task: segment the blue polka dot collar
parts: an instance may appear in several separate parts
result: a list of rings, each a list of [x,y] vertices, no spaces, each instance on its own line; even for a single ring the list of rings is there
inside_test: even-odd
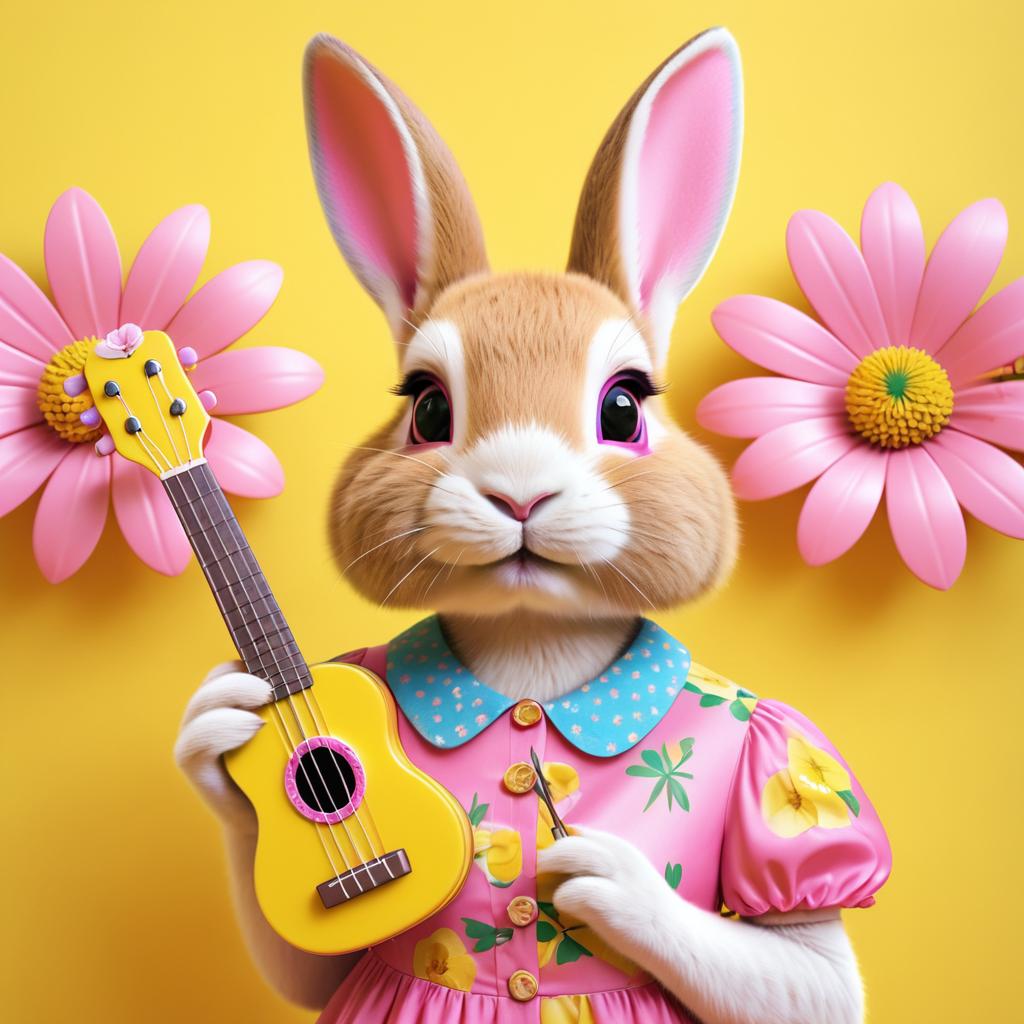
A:
[[[555,701],[543,704],[544,712],[566,740],[587,754],[607,758],[630,749],[650,732],[665,715],[685,685],[692,658],[686,648],[654,622],[645,619],[629,648],[605,672]],[[474,677],[452,652],[434,615],[407,629],[389,643],[387,654],[388,684],[405,716],[422,736],[435,747],[455,748],[474,738],[516,703]]]

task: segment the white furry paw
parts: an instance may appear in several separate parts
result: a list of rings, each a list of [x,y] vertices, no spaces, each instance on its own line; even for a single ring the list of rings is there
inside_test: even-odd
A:
[[[215,668],[207,676],[186,707],[174,752],[178,765],[206,803],[226,825],[251,829],[255,828],[255,817],[248,801],[228,775],[222,761],[222,755],[241,746],[254,736],[265,723],[251,711],[268,703],[272,694],[270,684],[261,678],[244,673],[239,662],[229,662]]]
[[[568,879],[555,889],[553,899],[557,909],[585,923],[624,955],[643,967],[652,924],[669,915],[679,901],[644,854],[626,840],[604,832],[588,829],[561,840],[538,853],[538,872],[568,875]]]

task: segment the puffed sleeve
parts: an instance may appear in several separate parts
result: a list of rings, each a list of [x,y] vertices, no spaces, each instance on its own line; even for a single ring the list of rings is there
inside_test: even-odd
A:
[[[891,853],[885,832],[870,801],[835,748],[809,720],[784,704],[762,699],[754,709],[736,769],[726,815],[721,884],[724,903],[742,916],[758,916],[766,913],[870,906],[891,869]]]

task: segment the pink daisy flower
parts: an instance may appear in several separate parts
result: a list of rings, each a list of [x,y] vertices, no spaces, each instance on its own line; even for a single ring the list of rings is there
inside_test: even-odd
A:
[[[861,218],[861,250],[835,221],[819,211],[800,211],[788,222],[787,249],[794,276],[822,323],[773,298],[736,295],[718,306],[711,319],[722,338],[740,354],[779,375],[731,381],[705,396],[696,413],[701,425],[731,437],[754,438],[733,467],[735,493],[745,501],[771,498],[815,481],[800,512],[798,547],[808,564],[824,564],[849,550],[863,534],[885,494],[886,512],[897,548],[909,569],[930,586],[947,590],[959,576],[966,556],[966,531],[961,507],[990,526],[1015,538],[1024,537],[1024,467],[994,445],[1024,451],[1024,382],[1011,364],[1024,352],[1024,277],[1013,282],[975,310],[1002,259],[1007,237],[1007,215],[997,199],[981,200],[961,212],[941,234],[928,260],[918,211],[904,189],[887,182],[870,195]]]
[[[102,431],[88,411],[93,404],[87,392],[71,396],[62,385],[80,374],[91,341],[135,331],[130,325],[166,331],[180,350],[193,349],[186,362],[199,358],[191,381],[223,415],[254,413],[289,405],[313,393],[323,381],[322,369],[308,356],[285,348],[263,347],[223,352],[262,319],[277,296],[283,276],[278,265],[257,259],[224,269],[190,297],[206,255],[210,230],[207,210],[196,205],[181,208],[159,223],[140,248],[122,288],[122,265],[113,230],[98,203],[81,189],[71,189],[56,199],[45,226],[44,259],[55,306],[18,266],[0,254],[0,516],[10,512],[45,484],[34,520],[33,548],[45,578],[56,583],[75,573],[93,552],[106,522],[110,497],[121,532],[134,552],[151,567],[170,576],[182,572],[192,556],[189,544],[158,478],[118,455],[99,459],[93,448]],[[223,419],[214,419],[204,453],[226,492],[246,497],[269,497],[281,492],[283,470],[270,448],[249,432]]]

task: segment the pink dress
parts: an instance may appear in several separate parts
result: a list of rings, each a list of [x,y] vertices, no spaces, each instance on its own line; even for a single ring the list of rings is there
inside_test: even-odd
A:
[[[453,655],[435,618],[428,618],[385,645],[344,656],[386,678],[400,708],[400,737],[411,759],[448,788],[463,804],[474,826],[475,862],[463,891],[444,910],[411,931],[368,951],[325,1008],[319,1024],[398,1022],[488,1024],[539,1022],[543,1024],[676,1024],[695,1020],[651,978],[551,903],[557,877],[536,874],[536,851],[553,842],[547,810],[528,785],[531,747],[539,754],[559,814],[569,827],[579,824],[619,834],[640,848],[665,877],[666,898],[683,898],[713,913],[725,907],[744,916],[805,909],[871,906],[891,867],[889,846],[875,810],[833,746],[811,722],[785,705],[756,696],[694,663],[684,646],[651,621],[645,621],[630,647],[604,674],[552,703],[513,702],[474,678]]]

